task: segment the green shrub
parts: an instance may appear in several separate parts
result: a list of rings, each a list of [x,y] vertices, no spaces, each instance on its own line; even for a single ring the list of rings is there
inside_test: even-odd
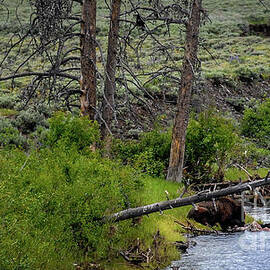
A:
[[[18,101],[18,96],[13,95],[9,94],[9,95],[7,94],[3,94],[5,95],[0,95],[0,108],[13,109],[16,105],[16,104]]]
[[[47,119],[52,116],[53,112],[57,109],[56,105],[51,105],[51,106],[44,103],[34,104],[30,104],[27,109],[24,108],[24,104],[18,102],[15,107],[18,111],[18,113],[14,121],[14,125],[24,134],[30,134],[36,131],[38,127],[43,127],[47,128],[48,127],[48,123]]]
[[[132,228],[132,221],[127,221],[116,224],[104,224],[99,220],[104,216],[122,210],[128,207],[134,207],[138,205],[138,192],[142,186],[140,180],[131,169],[123,167],[117,163],[101,158],[96,154],[89,152],[82,155],[74,148],[67,151],[63,151],[57,146],[50,149],[43,149],[26,154],[16,149],[11,151],[0,150],[0,177],[1,181],[0,188],[0,269],[74,269],[74,263],[87,262],[95,262],[110,255],[114,257],[120,248],[126,248],[134,237],[131,232]]]
[[[61,145],[67,148],[71,148],[74,147],[80,150],[84,149],[85,147],[89,147],[90,145],[99,141],[99,136],[100,136],[98,123],[90,121],[87,117],[77,117],[70,114],[66,114],[62,112],[57,112],[49,121],[50,128],[47,134],[46,144],[52,146],[57,145]]]
[[[211,110],[198,114],[197,119],[191,117],[187,131],[185,157],[186,177],[194,179],[208,180],[214,176],[218,179],[222,180],[224,176],[225,166],[233,154],[233,149],[238,139],[232,120],[226,118]],[[142,135],[138,141],[119,142],[115,145],[113,150],[115,155],[119,158],[126,164],[130,164],[136,168],[150,175],[159,176],[164,176],[169,161],[171,138],[171,131],[163,131],[157,129]],[[219,169],[215,170],[216,166]]]
[[[164,176],[165,171],[168,164],[169,156],[170,152],[171,136],[171,131],[163,131],[158,128],[154,129],[156,130],[142,134],[138,141],[119,142],[114,144],[113,151],[117,158],[120,158],[124,164],[130,164],[141,171],[153,176]]]
[[[166,168],[165,167],[164,161],[163,161],[160,159],[155,157],[155,156],[152,149],[150,149],[134,155],[133,159],[133,163],[135,168],[139,168],[142,172],[144,172],[149,175],[156,176],[163,176]]]
[[[254,139],[262,146],[268,148],[266,149],[270,149],[270,99],[267,99],[266,101],[259,105],[254,108],[249,108],[245,109],[241,127],[241,131],[244,136]]]
[[[253,142],[249,142],[246,146],[245,155],[246,162],[245,163],[249,165],[251,167],[257,168],[258,166],[260,167],[269,168],[270,166],[270,150],[266,148],[261,148]]]
[[[22,133],[27,134],[28,134],[36,130],[37,126],[47,126],[47,123],[44,115],[35,110],[31,108],[25,111],[20,111],[14,122],[15,125]]]
[[[256,74],[255,70],[254,70],[248,66],[244,65],[242,65],[240,66],[234,70],[235,74],[236,77],[241,81],[249,83],[253,81],[258,78],[258,74]]]
[[[26,138],[22,136],[20,132],[14,127],[9,119],[3,118],[0,117],[0,146],[6,146],[10,145],[21,146],[26,146]]]
[[[215,178],[222,180],[224,175],[225,166],[233,151],[233,149],[237,141],[237,137],[232,120],[225,118],[212,110],[200,113],[196,120],[193,116],[190,120],[187,132],[186,141],[185,164],[186,170],[192,178],[205,181],[210,179],[216,173]],[[213,166],[217,165],[218,169],[216,172]]]

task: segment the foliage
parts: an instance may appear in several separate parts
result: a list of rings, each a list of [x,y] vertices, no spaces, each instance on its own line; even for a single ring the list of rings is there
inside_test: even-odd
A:
[[[235,146],[235,149],[236,155],[232,157],[232,161],[239,164],[243,164],[245,168],[269,168],[270,166],[270,150],[259,145],[252,139],[241,137],[241,139],[240,143]]]
[[[195,117],[191,118],[188,126],[186,140],[186,153],[185,151],[186,159],[185,164],[188,174],[187,176],[195,179],[206,180],[214,176],[214,164],[217,164],[218,168],[215,177],[221,180],[223,179],[225,166],[233,151],[233,148],[238,140],[232,120],[225,118],[211,110],[209,111],[203,112],[198,115],[197,120]]]
[[[18,101],[18,96],[14,95],[6,94],[2,95],[0,95],[0,108],[11,109],[13,109]]]
[[[26,140],[16,128],[14,127],[9,119],[7,119],[0,117],[0,146],[7,146],[11,145],[20,146],[25,146],[26,144]]]
[[[0,269],[73,269],[73,263],[78,262],[86,255],[86,260],[99,259],[115,251],[118,245],[126,246],[123,242],[128,241],[128,236],[123,236],[129,233],[130,221],[124,222],[113,227],[109,224],[103,224],[99,221],[104,215],[137,205],[137,192],[141,187],[140,179],[130,169],[121,167],[118,163],[103,159],[89,151],[82,156],[74,147],[67,151],[61,151],[62,147],[58,143],[57,147],[32,152],[28,155],[18,150],[8,151],[0,150],[0,177],[1,181],[0,190],[0,232],[1,236],[0,263]]]
[[[17,111],[10,109],[6,109],[0,108],[0,117],[3,116],[11,117],[17,115]]]
[[[116,257],[118,251],[128,248],[138,238],[142,239],[141,248],[148,250],[153,244],[153,237],[158,231],[165,236],[158,256],[167,262],[176,254],[175,249],[168,241],[183,240],[178,231],[173,216],[169,217],[165,215],[161,218],[158,214],[154,214],[152,218],[144,218],[140,224],[130,220],[115,224],[103,224],[100,219],[104,216],[127,208],[163,200],[167,197],[165,191],[173,198],[178,196],[177,184],[148,177],[142,177],[129,167],[101,157],[97,152],[91,152],[86,146],[98,139],[98,132],[95,124],[84,118],[78,118],[62,113],[56,113],[51,120],[47,138],[49,147],[43,147],[38,150],[30,150],[27,154],[17,149],[0,149],[0,244],[0,269],[74,269],[73,263],[100,261]],[[153,145],[164,140],[164,134],[144,134],[141,144],[145,147],[150,141]],[[184,218],[189,208],[172,210],[178,218]],[[155,154],[164,155],[164,149],[160,148]],[[72,127],[77,127],[78,131],[75,135]],[[86,137],[85,128],[92,136]],[[170,224],[170,228],[165,224]]]
[[[168,163],[169,156],[170,152],[171,136],[171,132],[165,132],[158,128],[154,129],[156,130],[142,134],[139,141],[131,141],[123,142],[119,141],[114,145],[113,150],[115,156],[120,159],[126,164],[130,164],[141,171],[151,175],[159,176],[163,176]]]
[[[26,110],[22,110],[18,111],[11,109],[0,109],[0,146],[6,146],[11,145],[20,146],[24,148],[28,148],[33,142],[31,140],[35,138],[37,142],[41,140],[40,133],[45,131],[48,127],[47,119],[51,114],[50,109],[46,106],[41,104],[41,105],[34,107],[30,107]],[[20,102],[15,103],[15,98],[14,100],[11,95],[10,99],[5,97],[2,101],[1,106],[8,108],[20,108]],[[0,103],[1,101],[1,95],[0,97]],[[44,134],[41,135],[44,137]]]
[[[242,170],[242,169],[235,167],[230,167],[226,169],[225,175],[225,179],[230,181],[234,181],[245,180],[248,178],[247,173]],[[269,170],[270,169],[265,168],[261,168],[255,169],[247,168],[247,171],[253,176],[259,176],[260,178],[264,178],[267,174]]]
[[[73,147],[79,150],[81,150],[90,145],[98,142],[100,134],[99,133],[99,128],[97,122],[92,122],[86,117],[77,117],[70,114],[66,114],[62,112],[58,112],[49,120],[50,128],[47,134],[46,143],[47,145],[52,146],[59,144],[69,149]]]
[[[268,149],[270,149],[270,99],[267,99],[266,101],[259,105],[253,108],[247,108],[244,112],[244,114],[241,127],[242,134],[247,137],[255,139],[260,145],[267,148]]]
[[[32,109],[27,109],[29,110],[21,111],[19,113],[14,122],[15,125],[22,133],[27,134],[31,133],[31,132],[35,131],[38,126],[47,126],[47,123],[45,118],[43,114],[39,113],[39,112]]]
[[[190,121],[187,131],[185,159],[186,173],[187,178],[206,180],[214,176],[221,180],[224,176],[225,168],[226,164],[232,156],[234,147],[236,142],[240,142],[236,133],[236,129],[232,120],[221,116],[213,110],[209,110],[199,114],[196,119],[194,115]],[[150,175],[160,176],[164,176],[169,161],[171,138],[171,131],[163,131],[158,128],[150,132],[144,133],[138,141],[119,142],[115,145],[113,150],[116,157],[120,158],[125,164],[130,164],[136,168]],[[215,166],[219,168],[215,171]]]

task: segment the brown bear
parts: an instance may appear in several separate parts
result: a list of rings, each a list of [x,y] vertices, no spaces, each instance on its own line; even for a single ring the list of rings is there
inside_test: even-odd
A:
[[[197,209],[194,208],[190,210],[187,217],[193,219],[201,224],[213,226],[217,223],[219,223],[222,229],[225,230],[236,225],[239,226],[244,226],[244,211],[242,207],[240,202],[229,197],[222,197],[214,201],[210,201],[202,202],[197,205]],[[243,217],[241,216],[243,212]]]

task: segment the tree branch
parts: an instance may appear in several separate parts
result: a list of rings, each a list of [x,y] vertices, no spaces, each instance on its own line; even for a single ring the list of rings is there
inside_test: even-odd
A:
[[[193,204],[199,202],[212,200],[214,198],[225,196],[246,190],[253,189],[260,186],[270,185],[270,180],[269,176],[270,174],[270,170],[264,180],[263,179],[251,182],[241,183],[238,185],[231,187],[212,192],[204,193],[199,193],[195,195],[184,198],[179,198],[172,200],[164,201],[140,207],[127,209],[103,218],[103,221],[106,222],[107,221],[116,222],[132,218],[150,214],[156,212],[162,211]]]
[[[28,72],[26,73],[16,74],[5,77],[0,77],[0,81],[2,81],[14,79],[24,77],[34,76],[45,77],[49,77],[54,75],[59,77],[68,78],[74,80],[79,81],[79,79],[78,77],[63,73],[49,72]]]

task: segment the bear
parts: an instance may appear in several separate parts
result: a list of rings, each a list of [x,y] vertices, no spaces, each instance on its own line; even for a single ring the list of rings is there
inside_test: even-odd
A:
[[[213,226],[217,223],[219,223],[223,231],[227,231],[229,227],[239,226],[240,227],[244,226],[244,216],[245,218],[244,210],[240,202],[229,197],[222,197],[214,201],[208,201],[202,202],[197,205],[197,209],[195,208],[191,209],[188,214],[187,217],[196,221],[202,224],[207,225]]]

